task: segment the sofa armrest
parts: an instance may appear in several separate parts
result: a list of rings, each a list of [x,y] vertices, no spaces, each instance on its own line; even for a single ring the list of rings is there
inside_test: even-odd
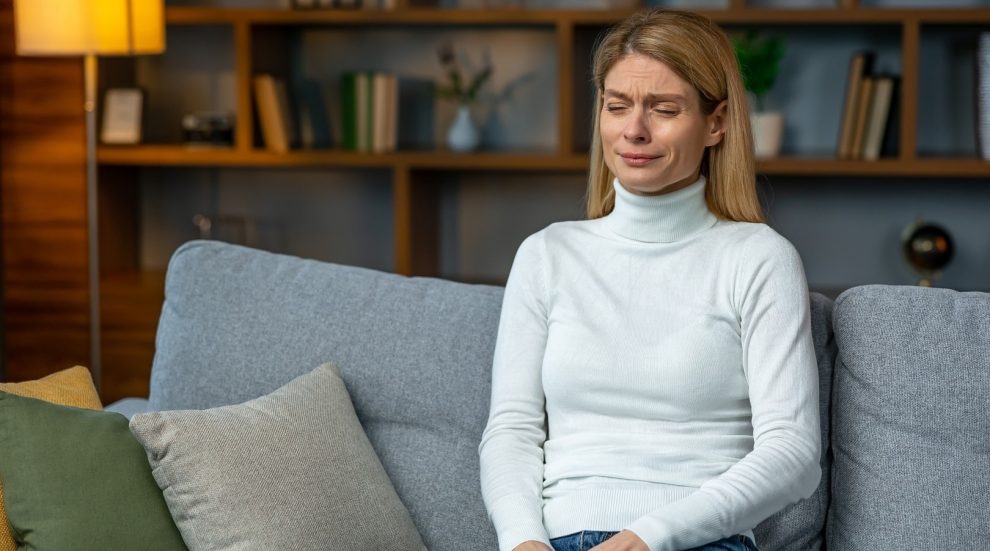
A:
[[[129,419],[135,415],[141,413],[149,412],[149,401],[146,399],[129,397],[117,401],[105,407],[104,410],[120,413]]]

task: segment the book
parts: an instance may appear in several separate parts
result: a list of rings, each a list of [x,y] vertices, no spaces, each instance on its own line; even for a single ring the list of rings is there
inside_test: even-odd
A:
[[[372,116],[372,85],[369,73],[365,72],[358,72],[355,77],[356,81],[355,86],[356,105],[355,112],[357,120],[356,125],[356,151],[362,152],[366,152],[370,150],[370,143]]]
[[[372,75],[373,89],[373,110],[372,125],[373,129],[372,148],[373,153],[384,153],[387,149],[387,127],[386,127],[389,108],[388,93],[388,84],[389,74],[379,72]]]
[[[860,160],[864,141],[866,125],[870,115],[871,100],[875,83],[875,78],[871,76],[864,76],[861,80],[857,100],[856,117],[852,132],[852,139],[850,155],[849,159],[856,160]]]
[[[855,52],[851,59],[848,73],[846,94],[844,104],[837,155],[838,159],[850,159],[854,157],[853,150],[854,133],[860,105],[861,83],[864,76],[872,72],[875,55],[872,51],[864,51]]]
[[[257,112],[260,120],[263,140],[267,149],[281,153],[289,152],[291,131],[287,96],[284,83],[269,74],[259,74],[254,77],[253,81]]]
[[[357,150],[357,123],[358,119],[357,104],[357,73],[347,72],[340,77],[340,110],[338,118],[341,129],[341,147],[346,150]]]
[[[295,121],[296,119],[286,81],[280,78],[274,78],[276,101],[278,107],[279,119],[282,123],[286,138],[287,148],[290,149],[298,144],[297,128]]]
[[[894,84],[894,80],[890,75],[879,76],[875,76],[873,91],[870,103],[869,116],[867,123],[861,151],[862,160],[873,161],[879,160],[884,131],[886,130]]]

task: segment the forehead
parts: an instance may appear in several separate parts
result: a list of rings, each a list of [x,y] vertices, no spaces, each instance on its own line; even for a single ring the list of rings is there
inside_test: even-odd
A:
[[[604,80],[606,96],[615,95],[620,97],[625,96],[632,96],[679,95],[689,99],[692,95],[693,87],[665,64],[653,58],[640,54],[632,54],[622,58],[609,70]]]

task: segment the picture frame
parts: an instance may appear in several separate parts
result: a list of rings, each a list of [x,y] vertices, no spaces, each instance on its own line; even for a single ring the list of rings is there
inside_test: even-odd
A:
[[[101,143],[115,145],[131,145],[141,143],[142,134],[143,92],[136,88],[110,88],[105,92],[101,137]]]

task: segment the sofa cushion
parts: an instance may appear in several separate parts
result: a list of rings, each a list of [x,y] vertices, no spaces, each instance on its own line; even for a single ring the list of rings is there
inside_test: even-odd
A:
[[[7,512],[16,539],[22,542],[21,548],[42,551],[130,551],[134,550],[165,551],[186,549],[153,477],[144,450],[128,430],[127,420],[119,414],[52,404],[41,400],[0,392],[0,476],[4,481]]]
[[[200,409],[239,403],[268,393],[315,366],[331,360],[339,367],[358,417],[390,478],[430,551],[460,551],[468,542],[473,549],[495,549],[498,545],[480,494],[478,445],[487,420],[490,389],[490,373],[502,293],[501,287],[463,284],[431,278],[411,278],[372,270],[301,259],[216,242],[194,241],[179,247],[170,262],[152,372],[149,407],[153,410]]]
[[[833,318],[838,350],[833,397],[832,447],[834,458],[827,532],[829,548],[837,551],[875,549],[985,549],[990,539],[990,513],[987,505],[990,494],[990,414],[990,294],[921,287],[872,285],[850,289],[838,297]]]
[[[830,410],[831,390],[836,347],[832,326],[833,301],[824,295],[810,292],[811,323],[819,374],[819,406],[822,443],[820,464],[822,475],[818,488],[810,497],[788,506],[759,525],[754,531],[760,551],[817,551],[823,549],[825,521],[829,503],[831,456],[829,449],[830,431]]]
[[[102,405],[88,369],[81,366],[75,366],[36,380],[12,383],[0,383],[0,390],[11,394],[39,399],[55,404],[93,409],[101,409]],[[4,505],[4,493],[2,483],[0,483],[0,551],[16,551],[17,546],[10,529]]]
[[[131,430],[145,448],[156,480],[190,550],[231,551],[243,549],[278,549],[290,547],[295,550],[356,549],[403,551],[425,551],[420,537],[359,424],[343,381],[334,365],[325,364],[268,395],[239,404],[198,411],[192,410],[137,414],[130,422]]]

